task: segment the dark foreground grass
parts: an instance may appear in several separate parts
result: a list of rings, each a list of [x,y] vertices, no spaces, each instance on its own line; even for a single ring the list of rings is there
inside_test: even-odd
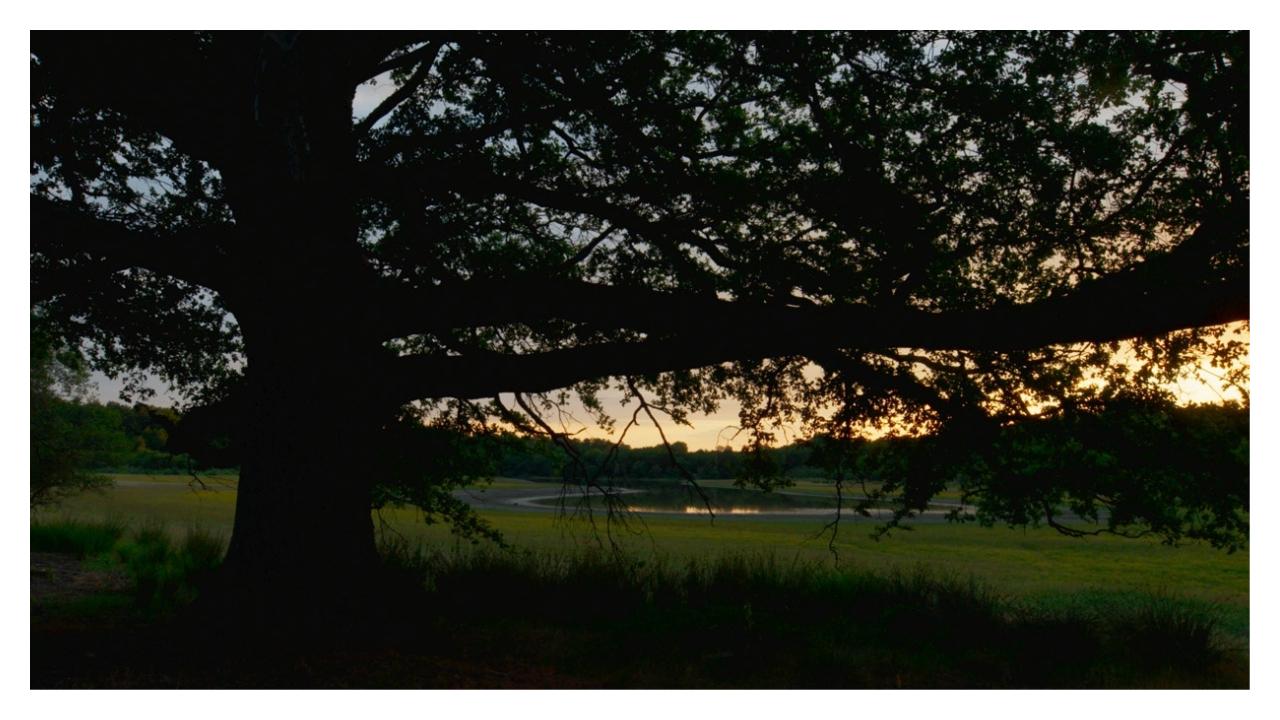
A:
[[[91,522],[69,519],[56,522],[32,522],[30,530],[31,552],[48,552],[69,554],[81,559],[92,556],[97,556],[110,552],[127,530],[127,525],[114,521]]]
[[[198,528],[190,528],[181,539],[176,539],[161,526],[149,524],[134,528],[116,520],[98,523],[73,520],[54,522],[33,522],[31,526],[31,549],[33,553],[63,553],[82,560],[88,569],[104,571],[122,570],[129,579],[137,610],[145,611],[170,611],[189,604],[197,597],[199,587],[205,583],[220,564],[224,551],[224,543],[221,537]],[[74,600],[93,602],[92,598],[78,597]]]
[[[923,570],[870,572],[758,554],[717,557],[713,560],[626,559],[603,553],[506,552],[389,544],[385,549],[389,578],[406,596],[373,623],[342,623],[301,636],[243,625],[192,599],[216,564],[222,546],[199,532],[177,541],[154,529],[40,526],[32,528],[33,546],[76,552],[91,564],[113,562],[133,579],[130,605],[85,601],[60,613],[33,605],[32,686],[149,687],[743,687],[747,688],[1040,687],[1246,687],[1247,654],[1223,640],[1219,619],[1209,604],[1135,593],[1068,596],[1031,603],[999,595],[970,578]],[[105,536],[116,538],[103,552]]]
[[[622,562],[608,555],[406,552],[398,547],[390,557],[427,585],[440,615],[471,628],[484,628],[492,642],[476,644],[476,633],[462,631],[458,652],[510,654],[511,644],[525,638],[535,660],[606,687],[1190,687],[1232,687],[1248,682],[1244,660],[1222,637],[1211,608],[1160,596],[1092,603],[1088,597],[1050,607],[998,596],[973,579],[923,570],[885,572],[841,571],[820,563],[786,562],[770,555],[727,556],[706,563]]]

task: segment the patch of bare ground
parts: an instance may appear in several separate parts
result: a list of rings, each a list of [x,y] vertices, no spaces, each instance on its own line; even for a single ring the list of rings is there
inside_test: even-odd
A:
[[[31,552],[31,600],[34,605],[64,602],[104,593],[114,593],[127,591],[130,584],[129,577],[121,570],[92,568],[74,555],[62,553]]]

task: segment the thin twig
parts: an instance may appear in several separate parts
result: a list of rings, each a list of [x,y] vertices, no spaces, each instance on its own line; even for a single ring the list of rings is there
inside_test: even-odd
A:
[[[676,458],[672,447],[650,407],[631,377],[627,375],[625,379],[630,390],[634,394],[642,409],[653,423],[658,432],[672,464],[678,470],[685,480],[697,493],[707,510],[711,524],[714,524],[715,514],[708,496],[691,473]]]

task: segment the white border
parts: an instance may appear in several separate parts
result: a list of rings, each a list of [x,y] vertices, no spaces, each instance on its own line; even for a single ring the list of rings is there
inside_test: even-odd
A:
[[[206,6],[167,2],[102,3],[77,0],[5,7],[3,66],[11,99],[5,115],[3,168],[12,173],[2,195],[7,230],[0,267],[4,333],[15,333],[27,322],[29,301],[27,179],[19,177],[28,125],[28,30],[35,28],[132,28],[289,26],[366,29],[418,27],[487,28],[716,28],[1067,27],[1251,28],[1253,91],[1253,236],[1264,240],[1253,249],[1252,372],[1254,507],[1271,507],[1276,466],[1273,436],[1277,423],[1274,383],[1276,283],[1263,272],[1278,267],[1271,239],[1275,224],[1270,210],[1278,206],[1273,176],[1277,144],[1267,133],[1278,108],[1267,91],[1277,72],[1273,27],[1253,2],[1118,3],[1113,0],[1074,0],[1068,3],[982,2],[839,3],[803,0],[766,4],[656,0],[627,4],[597,2],[355,3],[336,8],[301,2],[264,3],[229,0]],[[1169,691],[1037,693],[1019,691],[911,693],[909,699],[889,692],[501,692],[253,693],[232,691],[183,693],[121,691],[64,693],[29,692],[29,613],[26,586],[28,535],[22,476],[27,473],[28,447],[14,439],[26,437],[25,333],[3,358],[3,433],[11,472],[5,506],[4,570],[12,585],[4,595],[3,706],[10,717],[88,717],[97,719],[153,717],[218,718],[246,709],[256,716],[304,713],[351,717],[390,711],[419,715],[497,716],[532,720],[593,715],[648,718],[661,711],[691,716],[784,717],[806,712],[900,716],[1078,718],[1082,716],[1261,717],[1267,700],[1274,700],[1276,623],[1269,618],[1275,599],[1275,533],[1263,522],[1253,526],[1251,582],[1252,630],[1252,691],[1207,693]]]

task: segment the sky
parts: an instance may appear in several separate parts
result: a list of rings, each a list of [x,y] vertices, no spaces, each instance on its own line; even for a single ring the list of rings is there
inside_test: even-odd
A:
[[[692,428],[669,423],[661,414],[657,415],[670,442],[686,442],[693,449],[711,449],[727,443],[738,420],[736,403],[727,403],[714,414],[691,416]],[[120,380],[114,380],[100,373],[92,373],[89,379],[95,390],[89,394],[100,402],[121,402],[119,394],[125,384]],[[634,447],[645,447],[661,444],[661,439],[657,429],[641,414],[639,425],[630,429],[625,442]],[[602,392],[600,398],[612,417],[619,419],[620,430],[636,406],[624,409],[620,403],[621,392]],[[146,385],[157,392],[147,404],[169,406],[174,405],[176,400],[163,383],[153,380]],[[594,428],[589,428],[566,417],[564,427],[569,432],[580,432],[579,437],[610,437]],[[574,412],[578,419],[587,420],[588,416],[582,412]],[[559,423],[552,423],[555,428]]]
[[[377,77],[372,81],[358,86],[353,101],[353,115],[357,118],[362,118],[366,116],[380,103],[392,94],[396,87],[390,80],[390,74],[386,73]]]

